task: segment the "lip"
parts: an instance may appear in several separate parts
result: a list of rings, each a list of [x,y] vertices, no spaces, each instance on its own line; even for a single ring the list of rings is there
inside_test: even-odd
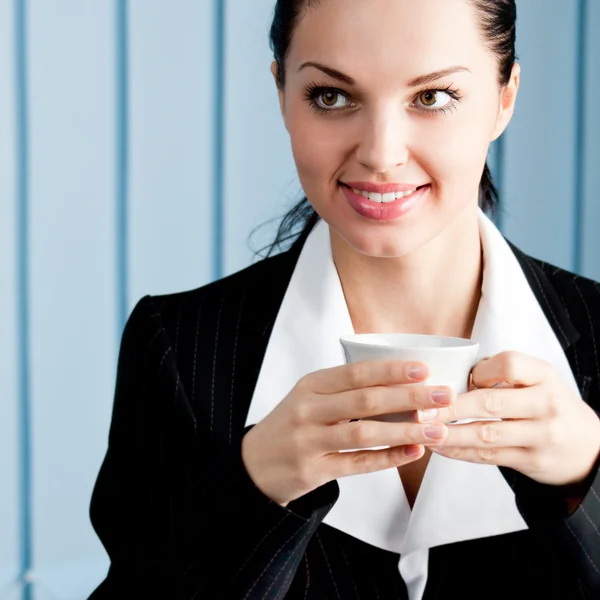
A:
[[[355,212],[368,219],[376,221],[388,221],[397,219],[408,213],[419,204],[425,194],[427,194],[431,186],[428,184],[420,188],[408,196],[386,203],[375,202],[353,192],[347,185],[341,184],[340,187],[345,196],[348,203]]]
[[[341,183],[355,189],[372,193],[378,193],[382,194],[387,193],[393,193],[409,191],[426,184],[405,184],[395,183],[379,184],[368,182],[339,182]]]

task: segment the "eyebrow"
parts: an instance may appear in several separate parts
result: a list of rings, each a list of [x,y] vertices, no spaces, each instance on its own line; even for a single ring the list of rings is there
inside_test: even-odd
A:
[[[413,79],[408,82],[408,87],[415,87],[427,84],[431,82],[453,73],[466,71],[471,72],[467,67],[460,66],[452,66],[424,75],[419,76]],[[337,70],[317,62],[309,61],[302,64],[297,71],[307,67],[313,67],[318,69],[330,76],[351,86],[355,85],[355,80],[351,77]]]

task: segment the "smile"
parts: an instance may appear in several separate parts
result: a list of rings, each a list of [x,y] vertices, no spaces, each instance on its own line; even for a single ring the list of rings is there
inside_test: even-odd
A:
[[[398,192],[394,193],[393,192],[380,194],[382,193],[369,192],[362,190],[351,188],[354,193],[374,202],[383,203],[388,203],[409,196],[417,190],[418,188],[402,192]]]
[[[340,182],[340,187],[350,207],[361,216],[373,221],[387,221],[394,220],[408,213],[418,205],[430,188],[430,184],[422,185],[406,191],[378,193],[361,190]]]

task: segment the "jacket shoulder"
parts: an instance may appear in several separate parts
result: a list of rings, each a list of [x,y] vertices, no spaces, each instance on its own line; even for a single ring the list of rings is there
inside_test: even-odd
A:
[[[583,299],[596,296],[596,304],[600,298],[600,282],[595,280],[562,268],[542,260],[535,258],[529,257],[529,259],[538,265],[543,271],[560,295],[568,297],[569,293],[574,293],[578,295],[583,295]]]
[[[154,312],[160,313],[163,326],[169,331],[176,331],[182,323],[182,314],[196,314],[201,310],[204,316],[217,318],[222,312],[224,318],[230,317],[228,310],[233,307],[239,307],[243,304],[247,309],[265,311],[272,307],[275,311],[284,293],[292,273],[294,262],[292,254],[288,251],[262,259],[231,274],[196,288],[173,293],[145,296],[138,302],[151,305]]]
[[[547,285],[563,299],[569,299],[573,294],[586,296],[597,295],[600,291],[600,283],[594,280],[535,257],[526,253],[509,240],[505,238],[520,264],[530,284],[535,283],[537,288],[543,288]]]
[[[576,331],[579,342],[576,347],[593,349],[594,359],[600,361],[600,357],[596,356],[597,350],[600,346],[600,283],[592,279],[575,273],[539,259],[529,258],[540,274],[540,278],[545,277],[549,285],[537,285],[538,289],[542,290],[544,304],[555,307],[553,313],[551,308],[551,317],[555,321],[559,311],[562,310],[566,316],[567,320],[562,322],[565,330],[567,324]],[[555,295],[556,300],[552,300],[551,295]]]

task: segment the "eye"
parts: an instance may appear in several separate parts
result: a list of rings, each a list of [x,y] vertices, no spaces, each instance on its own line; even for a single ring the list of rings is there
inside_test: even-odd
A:
[[[458,97],[456,91],[448,89],[444,90],[438,89],[434,89],[430,90],[425,90],[419,93],[417,97],[418,102],[416,108],[425,112],[443,112],[455,106]]]
[[[332,113],[337,113],[344,112],[353,108],[354,106],[347,94],[338,89],[324,85],[320,85],[315,83],[311,83],[305,88],[304,93],[306,99],[309,103],[311,109],[321,114]]]
[[[335,90],[325,90],[318,93],[314,100],[317,105],[318,106],[327,110],[332,109],[336,110],[341,108],[345,108],[348,104],[347,98],[341,93]],[[342,104],[338,104],[341,100]]]

